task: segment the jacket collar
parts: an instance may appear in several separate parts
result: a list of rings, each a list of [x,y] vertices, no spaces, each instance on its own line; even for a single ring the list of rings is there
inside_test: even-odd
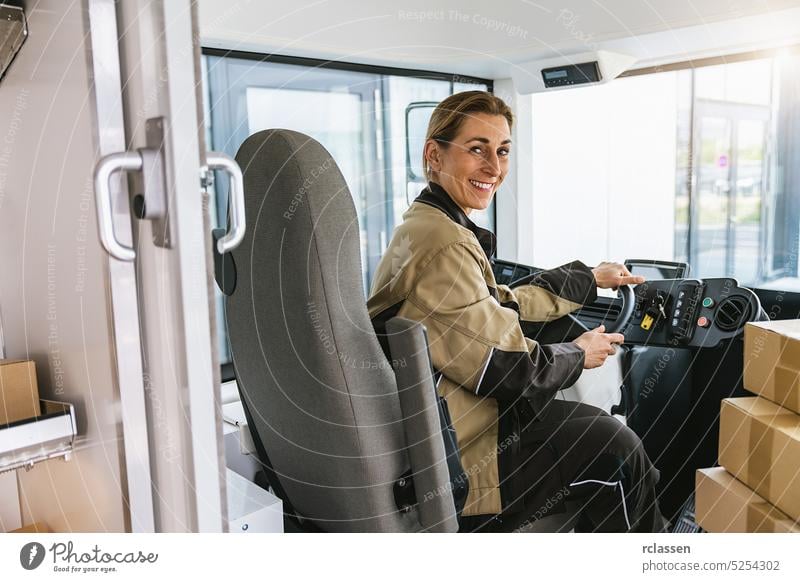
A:
[[[496,236],[490,231],[480,227],[470,220],[464,212],[453,200],[447,192],[438,184],[434,182],[429,182],[427,187],[423,190],[415,200],[432,206],[442,211],[455,222],[471,231],[475,236],[489,259],[493,259],[496,251]]]

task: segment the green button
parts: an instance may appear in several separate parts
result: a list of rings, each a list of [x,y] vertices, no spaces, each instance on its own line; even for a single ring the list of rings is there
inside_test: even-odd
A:
[[[710,297],[705,297],[702,303],[703,307],[709,308],[713,306],[714,304],[714,300]]]

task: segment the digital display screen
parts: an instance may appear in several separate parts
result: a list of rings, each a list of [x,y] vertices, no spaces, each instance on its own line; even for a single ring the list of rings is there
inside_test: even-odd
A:
[[[647,281],[655,280],[680,278],[682,276],[681,269],[672,266],[660,265],[630,264],[628,267],[631,274],[644,276]]]
[[[568,77],[567,71],[562,69],[563,70],[547,71],[544,72],[544,79],[549,80]]]
[[[545,87],[564,87],[568,86],[602,81],[602,77],[597,62],[588,62],[542,69],[541,73]]]
[[[495,265],[500,268],[495,269],[496,282],[500,284],[509,284],[519,277],[515,277],[515,267],[508,265]]]

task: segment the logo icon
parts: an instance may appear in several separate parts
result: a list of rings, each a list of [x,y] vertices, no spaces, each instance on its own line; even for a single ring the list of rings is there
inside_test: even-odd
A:
[[[20,562],[23,568],[27,570],[33,570],[40,566],[45,557],[45,549],[43,545],[37,542],[29,542],[23,546],[20,552]]]

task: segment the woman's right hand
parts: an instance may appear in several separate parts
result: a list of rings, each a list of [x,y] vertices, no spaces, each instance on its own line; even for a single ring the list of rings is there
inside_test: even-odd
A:
[[[586,332],[574,340],[574,343],[581,347],[585,353],[584,369],[590,369],[602,366],[608,356],[613,355],[616,351],[615,344],[622,344],[624,341],[624,335],[617,333],[604,333],[605,329],[604,324],[592,330]]]

